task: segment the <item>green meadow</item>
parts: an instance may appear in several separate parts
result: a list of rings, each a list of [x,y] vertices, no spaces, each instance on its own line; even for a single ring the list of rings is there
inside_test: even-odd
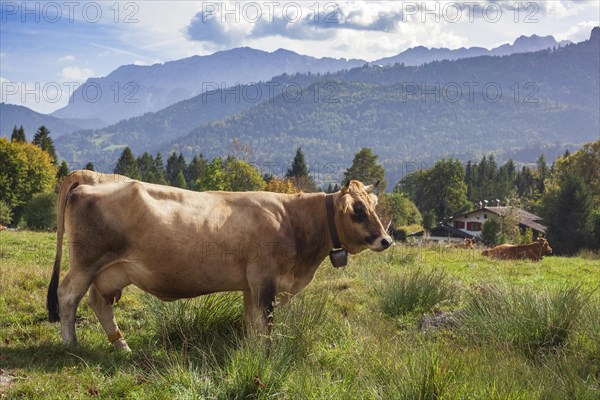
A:
[[[114,312],[133,354],[125,354],[113,350],[91,310],[82,300],[77,317],[78,348],[62,348],[59,324],[48,323],[44,301],[53,263],[56,234],[1,231],[0,242],[0,398],[13,399],[196,399],[200,398],[239,399],[600,399],[600,255],[589,252],[570,258],[548,256],[541,261],[494,261],[481,257],[480,251],[398,245],[382,253],[367,252],[352,257],[349,266],[335,270],[326,259],[312,283],[288,305],[276,310],[274,330],[270,337],[252,338],[244,333],[241,295],[236,293],[217,294],[165,304],[133,287],[126,288]],[[68,264],[64,256],[62,277]]]

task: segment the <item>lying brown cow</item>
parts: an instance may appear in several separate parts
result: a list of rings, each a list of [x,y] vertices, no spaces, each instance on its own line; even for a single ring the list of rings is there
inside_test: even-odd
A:
[[[377,198],[371,193],[376,185],[364,186],[361,182],[351,181],[338,192],[328,195],[323,193],[287,195],[267,192],[232,193],[224,192],[195,192],[169,187],[133,181],[121,176],[99,174],[88,171],[76,171],[68,176],[61,188],[58,207],[57,251],[47,302],[50,321],[57,321],[60,315],[63,344],[76,343],[75,318],[77,305],[89,289],[88,303],[95,313],[114,347],[129,350],[114,318],[113,303],[119,300],[123,287],[133,284],[165,301],[224,291],[242,291],[244,300],[244,319],[249,326],[268,333],[272,322],[275,300],[285,303],[312,281],[318,267],[329,253],[339,263],[340,250],[332,252],[335,247],[354,254],[368,248],[375,251],[383,251],[393,243],[375,213]],[[70,268],[63,281],[58,285],[64,232],[68,237]]]
[[[491,249],[482,251],[482,255],[498,259],[530,259],[534,261],[540,261],[544,255],[552,254],[552,249],[546,239],[540,237],[537,241],[523,245],[515,245],[505,244],[497,246]]]

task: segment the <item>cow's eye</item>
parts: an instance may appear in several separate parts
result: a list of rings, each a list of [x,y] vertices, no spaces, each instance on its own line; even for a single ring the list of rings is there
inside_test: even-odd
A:
[[[353,208],[355,214],[360,215],[364,215],[365,213],[365,209],[364,204],[360,203],[356,203]]]

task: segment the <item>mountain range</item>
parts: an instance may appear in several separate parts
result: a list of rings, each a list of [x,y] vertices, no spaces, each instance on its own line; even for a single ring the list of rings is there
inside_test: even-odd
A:
[[[559,42],[552,36],[543,36],[533,35],[531,36],[521,36],[516,39],[513,44],[505,44],[489,50],[482,47],[475,47],[454,49],[440,48],[429,48],[422,46],[413,47],[397,55],[390,57],[382,58],[373,62],[373,64],[386,65],[397,63],[403,64],[409,66],[415,66],[435,61],[448,60],[454,60],[482,56],[501,56],[519,53],[535,52],[536,51],[564,47],[572,42],[565,40]]]
[[[219,52],[205,56],[196,56],[149,66],[137,65],[123,65],[104,77],[91,78],[75,90],[66,106],[54,112],[52,116],[65,120],[70,125],[86,129],[101,128],[125,119],[157,111],[206,91],[248,83],[266,81],[277,75],[309,72],[319,74],[355,68],[368,62],[360,59],[316,58],[281,49],[270,52],[245,47]],[[409,66],[420,65],[434,61],[451,60],[487,55],[506,55],[516,53],[536,51],[566,45],[570,42],[558,42],[551,36],[542,37],[535,35],[529,37],[521,36],[512,44],[505,44],[490,50],[478,47],[456,49],[413,47],[394,56],[371,61],[375,65],[387,65],[399,63]]]
[[[176,87],[185,86],[190,94],[194,79],[189,63],[208,63],[214,55],[228,60],[229,73],[223,73],[223,88],[204,85],[210,90],[153,112],[126,119],[100,129],[74,129],[74,125],[90,128],[105,122],[87,120],[106,116],[116,103],[96,104],[103,112],[85,110],[90,104],[72,104],[50,116],[34,113],[35,119],[29,117],[27,108],[0,104],[1,134],[9,135],[13,125],[34,121],[31,129],[25,126],[28,135],[43,123],[52,131],[60,156],[73,163],[92,161],[108,170],[125,146],[130,146],[135,153],[180,151],[187,156],[202,153],[206,156],[224,155],[234,138],[251,145],[256,162],[285,163],[291,159],[297,146],[304,147],[309,162],[347,167],[354,153],[362,146],[372,147],[381,158],[393,181],[402,175],[405,160],[428,162],[447,156],[473,159],[492,151],[504,156],[532,154],[548,149],[554,152],[599,138],[599,28],[594,28],[590,40],[577,44],[557,42],[551,37],[520,37],[511,45],[504,45],[491,50],[475,48],[453,50],[412,48],[395,57],[373,61],[313,58],[282,50],[271,53],[245,48],[227,51],[203,58],[191,58],[148,67],[124,66],[109,74],[102,83],[106,88],[118,80],[134,79],[139,72],[139,82],[157,82],[150,90],[178,92]],[[502,95],[498,102],[483,98],[483,87],[488,91],[500,88]],[[285,72],[271,79],[258,76],[260,69],[267,75],[286,68]],[[241,72],[235,65],[252,65],[252,71]],[[265,60],[289,60],[274,65]],[[169,78],[163,75],[165,65],[170,69]],[[259,62],[254,59],[255,54],[265,57]],[[66,121],[55,116],[72,117]],[[468,83],[480,85],[469,88]],[[248,84],[235,84],[241,80]]]
[[[380,156],[392,181],[401,176],[404,161],[432,162],[442,157],[454,156],[463,159],[476,159],[491,151],[505,155],[541,152],[545,148],[561,149],[599,138],[599,114],[600,28],[595,28],[589,41],[541,51],[500,56],[483,56],[450,61],[438,61],[416,67],[396,64],[385,67],[373,64],[327,74],[286,74],[257,85],[239,85],[233,89],[212,91],[178,103],[157,112],[123,121],[103,129],[82,131],[61,137],[56,141],[60,154],[67,159],[83,163],[89,160],[108,166],[116,160],[122,148],[128,145],[138,154],[144,151],[181,152],[188,157],[202,152],[207,158],[224,154],[234,138],[250,145],[256,162],[283,165],[291,159],[297,146],[302,146],[313,163],[347,167],[354,153],[364,146],[370,146]],[[263,92],[261,99],[247,93]]]
[[[54,112],[53,116],[61,118],[77,118],[102,120],[106,124],[111,124],[124,119],[163,109],[177,102],[216,88],[230,87],[235,85],[268,80],[274,76],[286,73],[291,74],[299,72],[325,73],[358,66],[364,64],[365,60],[324,58],[316,58],[281,49],[271,52],[244,47],[219,52],[206,56],[194,56],[174,61],[149,66],[131,65],[121,66],[105,77],[88,79],[84,84],[75,90],[67,106]]]
[[[56,138],[64,134],[80,129],[77,125],[72,124],[62,119],[49,115],[36,112],[26,107],[22,106],[4,103],[0,103],[0,136],[10,136],[14,127],[19,127],[22,125],[29,140],[30,140],[39,127],[43,125],[47,127],[51,132],[53,137]]]

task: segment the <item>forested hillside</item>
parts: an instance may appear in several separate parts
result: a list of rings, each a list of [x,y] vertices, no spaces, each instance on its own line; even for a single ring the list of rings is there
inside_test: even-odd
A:
[[[130,145],[136,153],[144,151],[168,153],[173,150],[188,156],[201,153],[209,157],[219,156],[235,137],[252,147],[254,161],[259,164],[287,161],[300,144],[306,150],[308,164],[339,163],[338,171],[348,166],[352,155],[362,146],[370,146],[380,157],[393,182],[401,178],[403,163],[433,161],[445,156],[472,160],[492,151],[500,158],[521,152],[540,154],[546,147],[561,148],[597,139],[600,131],[599,112],[600,29],[596,28],[589,41],[557,49],[499,57],[481,57],[452,61],[436,62],[417,67],[398,65],[388,67],[368,66],[326,75],[306,74],[284,75],[260,86],[262,93],[257,99],[257,86],[241,86],[229,93],[218,91],[209,96],[203,95],[174,105],[162,111],[126,121],[102,130],[71,135],[56,141],[61,157],[84,163],[89,160],[106,165],[113,164],[124,145]],[[198,126],[182,139],[192,125]]]

